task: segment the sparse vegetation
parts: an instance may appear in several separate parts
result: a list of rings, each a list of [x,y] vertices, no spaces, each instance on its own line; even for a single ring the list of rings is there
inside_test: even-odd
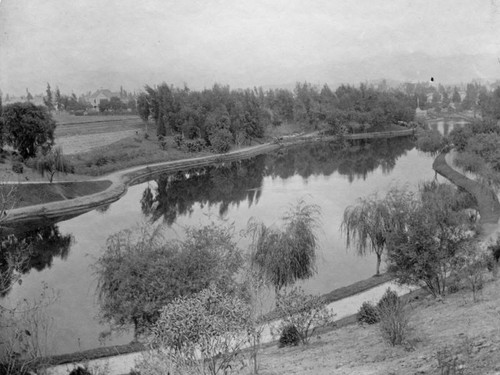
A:
[[[290,342],[296,346],[297,335],[300,343],[305,345],[309,343],[312,336],[317,329],[327,327],[333,324],[335,314],[328,309],[324,300],[319,296],[307,295],[301,288],[295,287],[290,290],[281,291],[276,297],[276,310],[278,315],[283,319],[277,333],[281,334],[279,342]]]
[[[390,345],[394,346],[403,344],[407,338],[409,327],[409,319],[408,314],[405,308],[405,303],[400,300],[395,292],[388,289],[380,301],[377,305],[377,309],[380,317],[380,328],[382,336]]]

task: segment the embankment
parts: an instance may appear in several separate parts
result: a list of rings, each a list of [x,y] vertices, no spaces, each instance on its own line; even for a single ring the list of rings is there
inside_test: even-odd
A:
[[[267,143],[238,150],[223,154],[219,154],[168,162],[163,162],[145,166],[136,167],[114,173],[99,179],[104,183],[109,180],[110,186],[106,189],[96,193],[63,200],[32,205],[9,210],[0,220],[0,227],[8,228],[35,222],[52,221],[65,217],[73,217],[114,202],[121,198],[126,193],[128,186],[146,181],[159,174],[222,163],[248,158],[274,150],[279,148],[307,142],[335,140],[336,136],[315,136],[310,134],[297,137],[285,137],[274,143]],[[360,139],[389,138],[413,135],[414,129],[404,129],[404,130],[384,132],[355,134],[345,135],[343,139]]]
[[[500,204],[496,193],[489,188],[476,181],[470,179],[458,172],[449,165],[447,163],[445,158],[446,154],[442,153],[438,155],[433,163],[433,169],[438,173],[453,183],[469,192],[476,200],[480,215],[480,223],[482,227],[482,236],[489,236],[498,226],[498,222],[500,218]]]

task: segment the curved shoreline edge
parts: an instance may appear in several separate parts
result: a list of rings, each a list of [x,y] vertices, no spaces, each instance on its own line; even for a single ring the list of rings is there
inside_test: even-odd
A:
[[[300,136],[292,136],[284,137],[277,143],[267,143],[229,152],[224,154],[217,154],[173,161],[162,162],[130,168],[112,173],[99,179],[111,181],[111,186],[104,191],[72,199],[22,207],[10,210],[0,221],[0,227],[10,227],[31,222],[52,221],[62,218],[71,218],[92,210],[98,207],[112,203],[120,199],[127,191],[128,187],[146,181],[157,174],[173,172],[221,163],[231,162],[248,158],[272,151],[283,147],[287,147],[302,143],[317,141],[339,140],[338,136],[315,136],[315,134],[307,134]],[[386,132],[351,134],[343,136],[344,139],[353,140],[409,136],[414,134],[414,128]]]
[[[481,235],[483,239],[492,235],[498,226],[498,224],[500,217],[500,204],[497,196],[494,191],[478,182],[468,178],[451,167],[446,160],[446,153],[440,153],[435,159],[432,166],[437,173],[444,177],[457,186],[462,188],[471,194],[476,199],[480,215]]]

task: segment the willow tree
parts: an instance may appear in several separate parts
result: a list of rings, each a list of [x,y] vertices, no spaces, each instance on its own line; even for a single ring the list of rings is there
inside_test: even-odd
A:
[[[298,280],[308,279],[316,273],[316,252],[318,245],[316,232],[320,223],[320,208],[316,205],[309,205],[300,200],[296,205],[291,207],[282,217],[283,224],[281,228],[269,227],[260,222],[250,221],[248,228],[253,237],[253,252],[251,258],[251,262],[266,283],[274,287],[277,292],[284,287],[294,284]]]
[[[376,275],[380,275],[380,266],[383,252],[386,247],[387,238],[390,233],[405,226],[405,224],[415,207],[416,201],[413,194],[406,187],[400,188],[395,187],[390,190],[384,198],[380,198],[375,194],[365,198],[360,198],[356,205],[347,207],[344,212],[341,230],[346,238],[346,245],[349,248],[354,246],[359,256],[364,256],[369,253],[375,253],[377,257]]]
[[[380,275],[380,267],[382,255],[386,245],[388,224],[390,220],[390,210],[383,200],[379,199],[375,194],[367,198],[361,198],[355,206],[350,206],[345,209],[341,226],[341,231],[346,237],[346,244],[348,248],[355,246],[358,255],[364,256],[368,253],[375,253],[377,257],[376,275]]]

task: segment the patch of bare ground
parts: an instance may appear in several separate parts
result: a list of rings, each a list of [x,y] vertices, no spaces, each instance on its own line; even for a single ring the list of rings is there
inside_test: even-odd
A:
[[[280,349],[276,346],[264,349],[260,357],[261,363],[261,375],[296,374],[324,375],[328,374],[343,375],[464,374],[477,375],[500,374],[500,280],[491,279],[486,283],[479,302],[473,303],[471,293],[463,290],[448,296],[443,300],[436,300],[430,296],[409,302],[407,309],[410,315],[411,329],[406,343],[402,346],[392,347],[382,339],[378,324],[370,326],[350,325],[333,330],[313,339],[310,345]],[[447,367],[454,367],[455,372],[440,372]]]

